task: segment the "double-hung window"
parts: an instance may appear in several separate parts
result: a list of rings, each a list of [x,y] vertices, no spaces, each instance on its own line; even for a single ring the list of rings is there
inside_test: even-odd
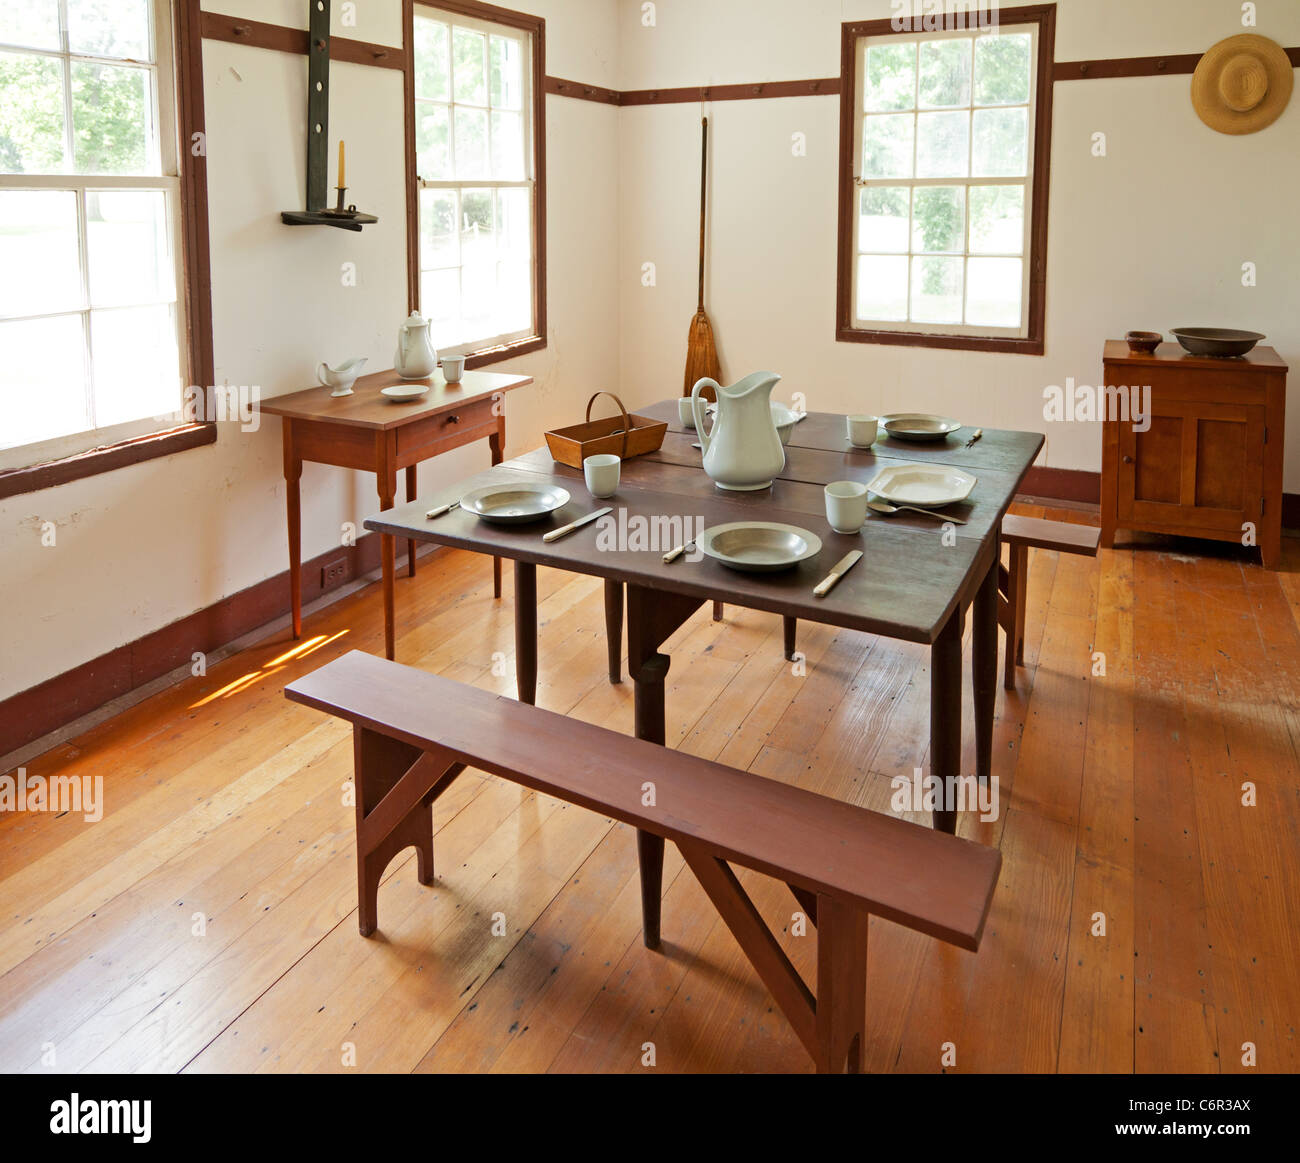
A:
[[[1015,12],[1003,10],[1001,25],[929,31],[882,31],[851,36],[845,54],[854,64],[846,88],[851,104],[851,173],[843,174],[848,214],[842,205],[840,338],[1041,352],[1045,217],[1047,142],[1040,105],[1050,111],[1050,39],[1040,18],[1015,22]]]
[[[418,205],[418,282],[420,311],[431,320],[432,338],[439,351],[470,356],[517,351],[521,345],[544,337],[544,294],[538,260],[541,208],[537,69],[541,68],[539,36],[523,17],[520,26],[475,17],[459,10],[475,5],[458,5],[446,10],[420,5],[415,8],[413,37],[415,70],[414,108]]]
[[[164,0],[12,0],[0,6],[0,469],[60,456],[158,428],[158,418],[178,415],[183,403],[182,365],[183,305],[177,299],[179,188],[169,4]]]

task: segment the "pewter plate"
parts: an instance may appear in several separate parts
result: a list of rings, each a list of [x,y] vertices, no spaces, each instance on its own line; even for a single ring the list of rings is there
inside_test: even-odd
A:
[[[918,441],[940,440],[961,428],[962,424],[954,419],[928,414],[905,414],[889,414],[880,417],[880,424],[890,436],[900,439]]]
[[[769,522],[735,522],[708,528],[696,538],[697,549],[730,568],[744,572],[773,572],[792,568],[820,552],[823,543],[816,535],[799,527]]]
[[[490,485],[473,491],[462,498],[461,506],[487,522],[502,524],[517,524],[540,520],[566,505],[570,499],[568,491],[556,485],[517,484],[513,485]]]

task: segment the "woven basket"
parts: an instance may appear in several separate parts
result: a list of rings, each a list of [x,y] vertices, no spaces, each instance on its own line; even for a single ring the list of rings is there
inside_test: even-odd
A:
[[[657,450],[661,446],[668,427],[668,423],[629,413],[619,398],[611,392],[597,392],[587,401],[586,422],[544,433],[553,460],[577,469],[582,469],[584,457],[602,454],[613,454],[625,459]],[[591,420],[592,405],[600,395],[608,395],[618,406],[620,415],[595,421]]]

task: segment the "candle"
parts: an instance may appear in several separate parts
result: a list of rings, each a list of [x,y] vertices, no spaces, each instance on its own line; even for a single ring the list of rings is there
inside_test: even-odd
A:
[[[345,167],[345,148],[344,141],[341,139],[339,143],[338,158],[338,181],[337,183],[339,188],[346,188]]]

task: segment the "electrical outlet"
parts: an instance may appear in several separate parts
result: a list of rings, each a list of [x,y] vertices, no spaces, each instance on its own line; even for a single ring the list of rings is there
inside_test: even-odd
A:
[[[341,557],[322,566],[322,588],[327,590],[341,584],[347,580],[348,564],[346,557]]]

